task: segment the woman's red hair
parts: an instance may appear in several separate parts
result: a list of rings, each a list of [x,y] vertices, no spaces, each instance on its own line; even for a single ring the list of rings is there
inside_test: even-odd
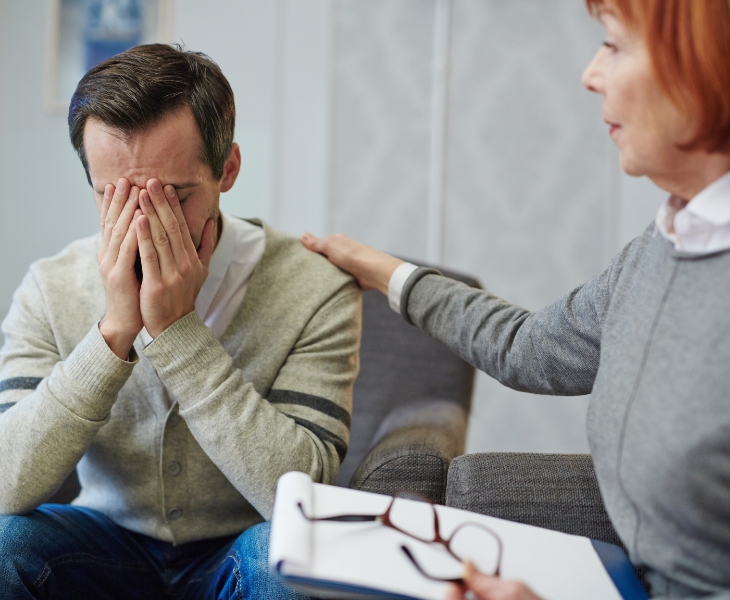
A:
[[[711,152],[730,152],[730,0],[586,0],[589,11],[595,16],[602,10],[612,8],[628,27],[637,31],[646,43],[658,82],[668,96],[683,113],[697,119],[698,129],[695,138],[686,149],[701,148]]]

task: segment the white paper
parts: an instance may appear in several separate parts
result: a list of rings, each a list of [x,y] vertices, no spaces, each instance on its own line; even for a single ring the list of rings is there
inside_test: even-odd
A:
[[[281,562],[279,573],[380,590],[426,600],[444,600],[447,584],[429,580],[416,569],[400,547],[407,545],[424,565],[438,566],[440,571],[454,571],[454,576],[460,576],[460,566],[438,545],[419,542],[378,522],[353,523],[347,522],[308,522],[296,506],[297,501],[309,502],[305,509],[310,516],[321,517],[342,514],[382,514],[390,503],[391,497],[343,488],[312,483],[308,476],[301,473],[287,473],[279,481],[272,525],[270,560],[273,567]],[[446,537],[460,524],[466,521],[481,523],[495,531],[503,541],[502,578],[523,580],[540,596],[546,600],[622,600],[620,595],[602,564],[589,539],[476,514],[448,507],[437,506],[442,534]],[[443,566],[433,562],[443,560]]]
[[[298,472],[290,472],[281,477],[278,482],[276,497],[272,520],[278,526],[272,527],[270,540],[269,561],[272,569],[278,570],[285,565],[288,572],[308,576],[310,572],[313,540],[312,531],[312,523],[303,518],[296,504],[301,503],[308,515],[312,512],[313,482],[308,475]]]

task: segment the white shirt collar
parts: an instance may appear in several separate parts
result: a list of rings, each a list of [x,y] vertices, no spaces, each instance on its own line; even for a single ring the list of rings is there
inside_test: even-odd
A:
[[[716,226],[722,226],[730,223],[730,172],[729,172],[704,189],[691,200],[687,206],[687,210],[703,220]]]
[[[223,281],[232,258],[235,241],[235,233],[229,217],[221,213],[221,220],[222,230],[220,238],[211,258],[208,275],[202,287],[195,303],[195,307],[201,319],[205,319],[209,309]]]
[[[705,188],[689,202],[676,196],[671,196],[660,206],[655,219],[656,226],[660,234],[673,243],[677,250],[700,254],[707,254],[730,249],[730,172],[729,172]]]

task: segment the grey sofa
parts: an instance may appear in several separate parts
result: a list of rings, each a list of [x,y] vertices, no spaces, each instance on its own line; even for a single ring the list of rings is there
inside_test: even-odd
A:
[[[584,536],[624,547],[607,515],[595,475],[591,456],[587,454],[487,453],[459,456],[450,464],[446,496],[446,504],[457,508],[576,535]],[[645,569],[636,566],[635,571],[646,588]]]
[[[447,348],[406,322],[389,307],[387,299],[376,291],[363,294],[363,330],[361,350],[361,370],[355,385],[350,446],[337,480],[338,485],[389,495],[402,488],[422,493],[436,503],[444,504],[449,464],[453,458],[463,453],[467,422],[470,409],[475,370]],[[481,287],[478,281],[466,275],[443,270],[444,274],[475,287]]]
[[[475,370],[445,347],[405,321],[388,306],[387,299],[376,291],[363,294],[363,329],[361,351],[361,370],[355,385],[350,445],[337,480],[337,485],[379,493],[390,494],[400,489],[418,491],[437,503],[445,503],[448,467],[453,458],[463,453]],[[79,494],[79,484],[75,471],[48,502],[68,503]],[[476,287],[481,287],[474,278],[444,270],[446,275]]]

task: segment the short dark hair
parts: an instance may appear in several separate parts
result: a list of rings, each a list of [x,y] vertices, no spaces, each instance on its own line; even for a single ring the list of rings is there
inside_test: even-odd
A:
[[[89,167],[83,144],[84,128],[88,118],[93,117],[129,136],[156,124],[168,113],[186,106],[191,109],[200,131],[203,143],[202,160],[209,165],[215,178],[220,179],[233,142],[235,123],[235,108],[233,91],[218,65],[204,54],[185,50],[176,45],[151,44],[137,46],[101,62],[86,73],[79,83],[71,100],[68,117],[69,132],[72,144],[80,158],[90,183]]]

